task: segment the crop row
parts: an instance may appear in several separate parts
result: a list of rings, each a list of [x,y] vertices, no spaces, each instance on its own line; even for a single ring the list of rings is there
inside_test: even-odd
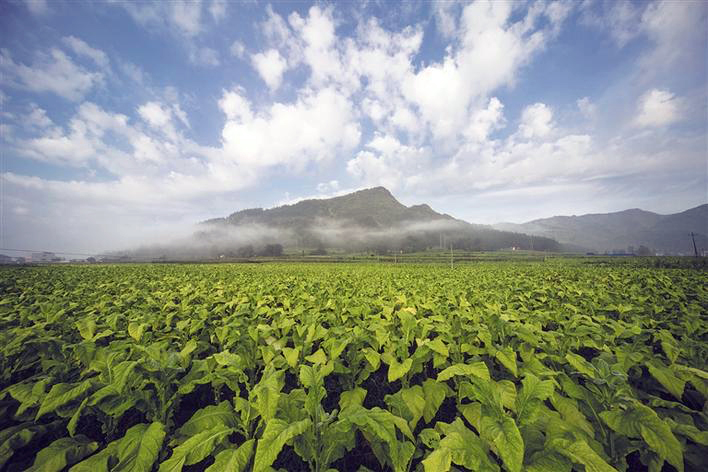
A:
[[[708,466],[708,372],[706,273],[698,271],[503,263],[447,268],[430,266],[200,265],[46,267],[6,269],[0,272],[0,465],[8,470],[87,471],[273,470],[522,471],[705,470]]]

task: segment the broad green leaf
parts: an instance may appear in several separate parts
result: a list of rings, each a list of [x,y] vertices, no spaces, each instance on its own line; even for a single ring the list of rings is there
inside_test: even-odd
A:
[[[295,368],[297,365],[300,353],[300,347],[294,348],[284,347],[282,351],[284,357],[286,361],[291,368]]]
[[[69,472],[109,472],[109,461],[115,457],[117,448],[118,441],[114,441],[97,453],[92,455],[78,463],[72,466],[69,470]]]
[[[210,429],[216,426],[221,425],[234,429],[237,425],[237,418],[234,409],[228,401],[224,401],[217,405],[210,405],[195,412],[192,416],[179,430],[180,435],[188,437],[193,436],[205,430]]]
[[[595,370],[593,366],[589,363],[582,357],[576,354],[572,353],[568,353],[565,358],[573,369],[590,378],[595,378]]]
[[[564,421],[588,434],[591,438],[595,434],[594,429],[583,413],[579,410],[575,401],[557,393],[550,398],[554,407],[562,416]]]
[[[210,429],[203,431],[191,437],[174,449],[170,458],[160,464],[159,472],[174,471],[180,471],[183,466],[197,463],[209,456],[212,452],[233,430],[226,426],[222,425],[218,425]]]
[[[496,472],[500,469],[490,458],[487,451],[488,449],[479,436],[465,426],[462,419],[458,418],[450,424],[442,423],[438,423],[435,427],[440,429],[446,436],[439,442],[439,448],[445,448],[451,451],[452,458],[452,462],[465,468],[471,470],[483,472]]]
[[[426,379],[423,383],[423,390],[425,401],[425,406],[423,412],[423,416],[426,423],[429,423],[435,416],[440,406],[443,402],[446,396],[447,389],[445,385],[440,383],[433,379]]]
[[[153,465],[157,459],[162,446],[165,435],[164,425],[159,422],[154,422],[148,425],[144,424],[135,425],[129,429],[117,445],[117,449],[118,463],[112,472],[138,472],[151,470]]]
[[[381,360],[380,358],[380,354],[371,348],[365,348],[363,351],[365,357],[368,363],[371,365],[372,369],[376,370],[379,368]]]
[[[0,432],[0,469],[11,458],[15,451],[26,446],[36,438],[50,431],[58,426],[61,422],[57,421],[48,425],[34,424],[31,422],[27,422],[14,426],[5,429]]]
[[[69,422],[67,426],[67,430],[72,438],[75,434],[77,425],[81,415],[87,404],[90,397],[85,397],[84,399],[71,417]]]
[[[571,472],[572,468],[572,463],[564,456],[556,451],[548,450],[544,450],[533,454],[530,459],[529,463],[524,465],[524,470],[527,472]]]
[[[667,357],[672,364],[675,363],[680,353],[680,348],[678,343],[669,331],[665,330],[662,330],[657,333],[657,337],[659,338],[662,348]]]
[[[406,421],[402,418],[396,416],[389,412],[378,407],[367,409],[359,406],[347,408],[340,413],[340,417],[360,427],[361,429],[370,433],[387,443],[396,441],[396,428],[412,439],[413,437]]]
[[[128,333],[135,341],[140,342],[144,332],[145,328],[145,324],[141,323],[134,322],[130,322],[128,326]]]
[[[641,437],[660,458],[667,461],[681,472],[683,468],[683,461],[682,446],[671,430],[670,425],[659,417],[654,410],[638,403],[625,410],[613,410],[600,413],[600,415],[607,425],[614,430],[629,437]]]
[[[418,422],[423,415],[425,409],[426,403],[422,386],[417,385],[400,391],[402,399],[412,416],[412,418],[409,423],[411,430],[415,429]]]
[[[679,400],[682,397],[685,385],[685,381],[675,376],[671,369],[666,367],[658,361],[654,361],[647,364],[650,374],[665,388],[675,397]]]
[[[431,428],[425,428],[419,433],[417,439],[430,449],[437,449],[439,443],[441,439],[441,436],[439,432]]]
[[[435,450],[424,460],[422,462],[425,472],[445,472],[449,471],[452,463],[452,456],[451,452],[448,448],[444,447]]]
[[[522,388],[516,399],[516,412],[519,423],[523,424],[534,421],[542,403],[552,395],[554,390],[554,385],[552,380],[542,380],[528,372],[522,381]]]
[[[299,371],[299,380],[302,386],[309,389],[319,384],[322,379],[318,371],[316,366],[301,365]]]
[[[573,441],[562,439],[555,439],[550,442],[549,447],[555,451],[565,456],[575,463],[585,465],[585,472],[619,472],[601,457],[583,440]]]
[[[511,348],[509,347],[502,350],[497,350],[495,353],[495,358],[515,376],[518,376],[518,372],[516,358],[516,352]]]
[[[481,422],[482,412],[481,414],[482,405],[476,401],[472,403],[464,404],[459,406],[459,410],[467,421],[479,431],[481,428]]]
[[[73,438],[64,437],[53,442],[38,453],[32,466],[26,472],[58,472],[69,466],[78,462],[85,457],[96,451],[98,447],[97,443],[82,435],[78,435]]]
[[[278,419],[273,419],[267,423],[263,434],[257,444],[253,467],[253,472],[260,472],[267,471],[275,460],[285,444],[295,437],[305,432],[311,425],[311,421],[306,419],[290,424]]]
[[[398,363],[398,362],[395,358],[391,358],[389,365],[388,374],[388,381],[393,382],[399,379],[409,372],[412,366],[413,362],[411,358],[405,359],[402,363]]]
[[[428,347],[435,352],[446,358],[449,356],[449,352],[448,348],[439,337],[432,341],[427,344]]]
[[[360,387],[356,387],[355,389],[348,391],[343,392],[340,394],[339,405],[341,411],[348,407],[353,406],[359,406],[363,405],[364,400],[368,392],[364,389]]]
[[[507,469],[511,472],[520,472],[522,465],[524,454],[524,443],[520,433],[513,419],[507,416],[498,419],[487,416],[483,416],[481,420],[481,432],[482,436],[495,445],[498,453]]]
[[[248,440],[240,445],[238,448],[232,448],[224,450],[216,455],[214,463],[205,470],[205,472],[242,472],[246,471],[252,456],[255,443],[255,440]]]
[[[316,352],[308,356],[305,356],[305,360],[312,363],[316,365],[319,364],[325,364],[327,361],[327,357],[325,353],[322,349],[318,349]]]
[[[21,403],[16,412],[16,416],[20,416],[27,410],[36,406],[46,397],[45,388],[51,381],[51,379],[47,378],[38,381],[34,384],[26,383],[21,383],[15,384],[7,388],[7,391],[13,398]]]
[[[86,380],[77,384],[60,383],[53,386],[42,402],[36,416],[35,421],[46,414],[54,411],[58,408],[63,406],[73,401],[77,401],[83,398],[93,386],[92,380]]]
[[[93,317],[87,317],[75,323],[78,330],[82,338],[87,341],[92,340],[95,334],[96,328],[96,323]]]
[[[237,354],[232,353],[227,350],[214,354],[213,357],[217,364],[221,366],[233,366],[237,367],[241,365],[241,357]]]
[[[441,382],[445,381],[455,376],[472,376],[489,381],[491,378],[486,364],[482,360],[471,364],[455,364],[445,369],[437,375],[437,381]]]
[[[262,379],[253,392],[255,400],[250,403],[266,422],[275,417],[280,399],[280,394],[281,385],[278,380],[276,375],[272,374],[266,378]]]

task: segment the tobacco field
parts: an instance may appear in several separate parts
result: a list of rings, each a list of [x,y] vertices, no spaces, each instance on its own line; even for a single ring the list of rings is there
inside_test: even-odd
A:
[[[0,272],[0,470],[95,472],[114,471],[389,471],[576,472],[708,470],[708,272],[699,270],[605,267],[553,261],[546,263],[480,263],[460,267],[358,264],[88,265],[2,268]]]

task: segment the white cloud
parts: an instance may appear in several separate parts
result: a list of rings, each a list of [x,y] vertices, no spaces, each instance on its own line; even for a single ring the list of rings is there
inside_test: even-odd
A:
[[[306,63],[310,66],[311,72],[310,80],[317,85],[325,84],[328,80],[339,77],[343,70],[338,52],[335,47],[336,38],[335,25],[331,9],[322,10],[314,5],[309,11],[307,18],[301,18],[297,12],[293,12],[289,18],[290,24],[304,43],[302,54]]]
[[[282,76],[287,68],[287,64],[285,60],[276,49],[271,49],[265,52],[252,55],[251,58],[253,66],[272,91],[277,90],[282,82]]]
[[[525,138],[542,138],[547,136],[553,129],[553,122],[552,124],[553,115],[552,110],[546,105],[542,103],[536,103],[525,108],[522,113],[521,122],[519,129],[520,134]]]
[[[188,1],[176,0],[168,4],[171,5],[171,19],[180,31],[185,35],[189,37],[195,36],[201,32],[202,28],[201,20],[202,6],[201,0],[192,0]]]
[[[52,121],[47,115],[46,111],[37,105],[32,103],[29,111],[25,117],[25,122],[28,126],[41,129],[47,128],[53,125]]]
[[[40,16],[49,13],[49,9],[47,0],[24,0],[24,2],[27,7],[32,14]]]
[[[143,119],[152,126],[156,128],[162,128],[171,123],[171,115],[170,111],[160,106],[160,104],[155,102],[149,102],[139,107],[138,112]]]
[[[189,46],[189,58],[192,63],[196,65],[215,67],[220,65],[220,60],[218,52],[214,49],[207,47],[203,47]]]
[[[461,2],[450,0],[437,0],[433,2],[433,12],[436,23],[437,31],[445,38],[453,38],[457,30],[458,24],[457,14],[461,4]]]
[[[214,20],[218,22],[222,20],[226,17],[226,12],[227,4],[226,0],[212,0],[212,1],[209,7],[209,12]]]
[[[502,127],[504,123],[503,109],[503,105],[499,99],[492,97],[489,101],[487,108],[481,108],[472,112],[470,122],[464,132],[465,137],[470,141],[475,142],[481,142],[487,140],[491,132]]]
[[[438,140],[453,141],[464,130],[472,114],[485,102],[492,91],[502,86],[513,84],[519,69],[530,61],[533,55],[542,49],[550,38],[555,36],[571,7],[558,7],[554,4],[545,5],[537,4],[515,23],[512,19],[512,3],[480,1],[468,5],[464,8],[457,33],[459,46],[447,54],[443,61],[430,65],[407,77],[402,84],[403,96],[418,107],[421,117],[429,126],[434,138]],[[544,27],[535,26],[541,24],[541,18],[545,18],[548,24]]]
[[[592,119],[596,116],[597,109],[596,105],[587,97],[580,98],[576,102],[578,109],[583,116],[588,119]]]
[[[53,48],[47,53],[37,53],[35,61],[30,66],[14,62],[8,51],[4,49],[0,50],[0,70],[10,84],[36,92],[51,92],[69,100],[75,101],[80,99],[96,86],[103,82],[104,75],[100,72],[92,72],[79,65],[75,64],[64,52],[57,48]]]
[[[679,120],[681,116],[682,100],[667,90],[652,89],[642,95],[639,99],[637,107],[637,115],[635,121],[636,125],[643,127],[660,127],[669,125]]]
[[[73,51],[76,55],[87,57],[96,63],[99,67],[104,68],[109,65],[109,60],[106,54],[100,50],[92,47],[80,39],[73,36],[70,36],[62,38],[62,42]]]
[[[419,175],[430,170],[430,150],[423,147],[419,148],[402,144],[394,136],[378,134],[365,146],[369,149],[358,152],[356,156],[347,162],[347,172],[367,185],[382,185],[390,189],[396,190],[404,187],[407,177]]]
[[[218,103],[219,106],[226,116],[228,120],[233,120],[241,122],[250,122],[253,117],[251,110],[249,101],[244,96],[246,92],[242,89],[233,89],[235,90],[228,91],[224,90],[221,98]]]
[[[317,191],[322,194],[326,194],[336,192],[340,190],[340,185],[338,180],[331,180],[327,182],[322,182],[317,185]]]
[[[705,64],[705,57],[708,52],[705,33],[708,21],[708,3],[700,1],[694,2],[690,1],[680,2],[658,1],[648,5],[641,18],[641,28],[651,39],[655,45],[655,49],[642,58],[643,68],[651,70],[664,70],[674,74],[677,64],[696,66],[695,54],[698,50],[703,56],[703,64]]]
[[[222,131],[222,138],[224,150],[228,158],[245,166],[255,168],[282,165],[298,170],[303,169],[308,163],[332,159],[340,153],[345,153],[357,146],[361,134],[352,103],[345,97],[330,88],[315,91],[304,91],[296,102],[288,104],[276,103],[257,113],[252,113],[248,100],[241,96],[237,90],[225,93],[219,105],[229,118]]]
[[[600,3],[587,1],[583,3],[581,21],[585,24],[594,28],[607,32],[615,44],[621,48],[637,37],[638,37],[642,30],[641,21],[642,11],[642,7],[628,0],[619,0],[615,1],[607,1]]]
[[[243,58],[245,54],[246,50],[245,46],[241,41],[235,40],[230,47],[230,52],[232,56],[240,58]]]

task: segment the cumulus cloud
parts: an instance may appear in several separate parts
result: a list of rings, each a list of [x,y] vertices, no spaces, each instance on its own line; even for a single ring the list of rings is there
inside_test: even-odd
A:
[[[243,58],[245,54],[246,50],[245,46],[241,41],[235,40],[232,44],[229,49],[232,56],[239,58]]]
[[[552,121],[553,117],[552,110],[546,105],[542,103],[536,103],[525,108],[522,113],[521,122],[519,129],[520,134],[525,138],[542,138],[546,136],[552,131],[553,127]]]
[[[642,31],[641,21],[643,5],[634,3],[628,0],[619,0],[615,1],[605,1],[601,2],[593,1],[587,1],[582,4],[582,20],[585,25],[598,29],[607,33],[615,44],[621,48],[640,35]]]
[[[410,146],[403,144],[393,136],[379,134],[366,144],[366,149],[361,151],[352,159],[347,162],[347,170],[352,176],[356,177],[366,185],[383,185],[394,190],[401,189],[405,184],[406,177],[411,175],[415,176],[428,171],[430,162],[430,152],[429,148]]]
[[[224,151],[229,158],[248,166],[260,167],[264,166],[285,165],[292,168],[299,169],[311,162],[321,161],[330,159],[338,153],[350,151],[359,143],[361,133],[352,103],[333,89],[326,88],[315,91],[306,91],[293,103],[286,104],[277,102],[259,111],[252,111],[251,103],[236,90],[225,92],[220,102],[220,106],[228,118],[222,132],[222,140]]]
[[[667,90],[653,89],[648,91],[640,97],[637,106],[637,115],[635,119],[636,125],[642,127],[660,127],[669,125],[681,119],[682,100]]]
[[[227,3],[226,0],[212,0],[209,6],[209,12],[214,20],[218,22],[219,21],[223,20],[226,16]]]
[[[219,53],[214,49],[207,47],[203,47],[189,46],[189,59],[193,64],[198,65],[212,67],[219,66],[221,62],[219,57]]]
[[[72,35],[62,39],[59,46],[18,64],[5,49],[1,51],[4,86],[51,93],[79,102],[68,121],[33,104],[23,112],[25,134],[14,137],[4,123],[1,132],[17,155],[67,167],[74,175],[69,181],[7,173],[13,207],[27,209],[15,217],[33,218],[44,210],[59,215],[71,210],[77,224],[96,213],[114,210],[117,221],[146,225],[169,216],[202,220],[206,208],[239,208],[238,193],[280,173],[295,174],[316,170],[316,191],[321,195],[336,195],[361,186],[384,185],[402,195],[434,202],[437,195],[457,195],[465,202],[496,198],[521,188],[525,195],[558,195],[557,189],[597,188],[606,179],[667,169],[674,149],[682,149],[692,165],[702,160],[700,139],[687,144],[666,136],[659,142],[624,137],[621,130],[607,138],[589,134],[580,115],[600,123],[607,101],[594,94],[564,105],[542,95],[528,103],[505,99],[527,65],[556,37],[575,4],[564,2],[537,2],[524,7],[504,2],[443,2],[433,5],[434,22],[447,47],[432,55],[423,46],[425,23],[394,29],[378,19],[362,17],[342,28],[343,19],[335,7],[318,5],[283,16],[268,7],[256,41],[225,43],[222,51],[205,47],[208,25],[224,20],[225,2],[207,0],[202,2],[120,3],[139,23],[178,38],[193,64],[220,66],[220,52],[247,60],[271,92],[280,91],[285,80],[295,79],[279,95],[258,93],[262,84],[230,75],[220,96],[211,95],[199,112],[218,105],[221,133],[208,147],[191,139],[189,118],[177,100],[181,96],[191,112],[202,98],[154,88],[118,114],[104,102],[80,101],[105,81],[111,66],[142,85],[151,78]],[[644,56],[643,65],[664,58],[675,65],[701,23],[694,7],[668,11],[665,4],[607,4],[607,9],[619,12],[612,40],[622,46],[643,35],[651,39],[652,50]],[[663,80],[645,83],[630,124],[640,128],[660,128],[677,122],[688,99],[684,91]],[[680,93],[681,99],[665,88],[652,88],[656,83]],[[663,134],[634,130],[638,136]],[[165,214],[155,217],[155,207]]]
[[[596,105],[591,101],[589,97],[584,97],[577,100],[576,103],[578,109],[583,116],[588,119],[593,119],[597,111]]]
[[[28,9],[32,14],[40,16],[49,13],[49,8],[47,0],[23,0]]]
[[[99,67],[104,68],[109,65],[109,60],[106,54],[100,50],[92,47],[82,40],[73,36],[70,36],[62,38],[62,42],[73,51],[76,55],[87,57],[96,63]]]
[[[417,106],[421,117],[429,126],[434,138],[445,140],[454,139],[470,120],[470,116],[490,92],[502,86],[513,84],[518,71],[555,35],[568,13],[568,9],[553,7],[531,9],[524,18],[514,22],[512,18],[512,5],[505,2],[491,2],[481,1],[467,5],[462,12],[457,35],[459,46],[448,53],[440,63],[432,64],[407,77],[402,84],[405,98]],[[548,24],[545,28],[536,26],[544,17]]]
[[[78,100],[87,94],[90,90],[103,82],[104,74],[98,71],[91,71],[82,66],[75,63],[61,49],[53,48],[48,52],[41,52],[36,55],[34,61],[29,65],[15,62],[6,49],[0,50],[0,69],[5,76],[5,80],[11,85],[27,89],[34,92],[50,92],[72,101]]]
[[[283,74],[287,68],[287,63],[276,49],[269,49],[268,51],[252,55],[251,59],[254,67],[261,77],[267,84],[272,92],[278,89],[282,81]]]
[[[705,71],[705,59],[708,48],[706,44],[705,32],[708,27],[708,5],[704,2],[680,2],[658,1],[648,5],[641,17],[641,27],[643,32],[654,42],[655,46],[653,50],[642,57],[643,69],[654,71],[669,71],[672,75],[676,69],[676,65],[692,66],[701,65],[695,63],[693,51],[702,51],[702,63]]]
[[[200,33],[202,28],[201,20],[202,6],[201,0],[193,0],[189,1],[174,1],[169,3],[171,6],[171,17],[173,22],[182,33],[188,36],[194,36]]]

